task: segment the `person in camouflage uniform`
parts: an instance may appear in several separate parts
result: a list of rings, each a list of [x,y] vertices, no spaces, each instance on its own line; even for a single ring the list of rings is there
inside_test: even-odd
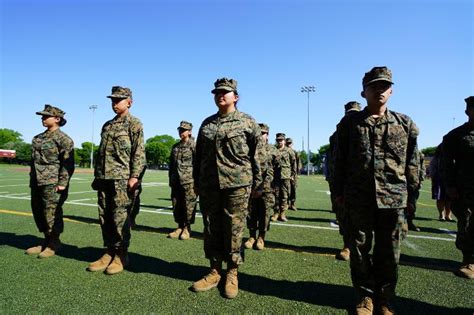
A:
[[[326,177],[329,185],[331,202],[332,206],[332,210],[336,215],[336,219],[338,223],[339,227],[339,232],[343,239],[344,245],[341,251],[334,256],[339,260],[348,261],[350,257],[349,240],[348,235],[345,230],[345,218],[343,208],[338,205],[335,201],[335,195],[333,186],[334,168],[334,164],[336,145],[336,141],[337,133],[336,131],[329,137],[329,144],[328,153],[326,159],[328,173]],[[361,104],[355,101],[350,101],[344,105],[345,113],[346,116],[352,114],[361,110]]]
[[[140,211],[140,206],[141,200],[140,196],[143,190],[142,185],[143,178],[146,170],[147,169],[146,164],[138,178],[138,183],[136,184],[136,188],[133,192],[131,197],[130,216],[130,223],[131,229],[135,229],[137,225],[136,221],[136,217],[137,217]]]
[[[234,79],[222,78],[213,83],[215,87],[212,91],[219,112],[204,120],[200,128],[196,145],[196,159],[193,171],[195,187],[200,197],[200,206],[204,223],[204,251],[206,256],[210,261],[211,269],[210,273],[192,285],[191,289],[196,292],[205,291],[217,286],[221,278],[222,261],[227,262],[227,269],[224,295],[228,298],[235,298],[238,293],[238,266],[243,263],[242,250],[242,238],[245,226],[249,200],[250,196],[257,197],[261,194],[262,177],[259,158],[262,147],[260,129],[255,120],[250,116],[238,110],[236,105],[239,98],[237,90],[237,83]]]
[[[47,130],[33,137],[32,144],[32,158],[30,174],[31,206],[35,222],[39,232],[43,233],[45,238],[43,244],[26,249],[25,253],[29,255],[38,255],[37,258],[47,258],[53,256],[60,247],[60,235],[63,231],[64,227],[63,220],[63,211],[62,207],[68,196],[68,191],[70,179],[74,172],[74,144],[72,139],[65,133],[60,130],[60,127],[66,125],[65,112],[58,108],[48,104],[46,104],[43,110],[35,113],[41,115],[42,123]]]
[[[424,164],[424,155],[421,151],[417,150],[416,155],[417,153],[417,158],[419,159],[418,168],[418,172],[419,183],[418,187],[415,189],[414,194],[414,202],[413,206],[415,206],[411,209],[406,208],[408,209],[407,210],[405,214],[407,222],[407,226],[408,230],[412,231],[416,231],[418,232],[422,230],[416,225],[415,225],[413,221],[415,217],[416,208],[418,199],[419,199],[420,194],[420,190],[422,186],[422,182],[423,182],[425,178],[426,168]]]
[[[456,275],[470,279],[474,279],[474,169],[474,95],[465,99],[466,104],[466,108],[465,112],[468,117],[468,122],[454,129],[444,136],[442,144],[442,148],[441,167],[443,180],[446,185],[446,190],[451,202],[451,210],[457,218],[457,224],[458,230],[456,240],[456,247],[463,253],[463,259],[461,267],[456,271]]]
[[[290,190],[289,194],[288,203],[289,204],[288,209],[295,211],[297,211],[296,202],[296,195],[297,183],[300,166],[300,158],[299,153],[295,150],[293,148],[293,140],[290,138],[286,138],[285,142],[287,147],[289,148],[292,155],[293,155],[294,163],[292,173],[296,174],[290,180]]]
[[[404,236],[405,208],[414,208],[414,192],[419,185],[418,172],[417,141],[418,129],[410,117],[387,109],[387,103],[392,93],[392,72],[386,67],[374,67],[363,77],[363,90],[361,94],[367,101],[367,107],[362,111],[343,117],[337,128],[333,186],[336,201],[340,207],[344,207],[349,238],[351,275],[358,299],[356,314],[372,314],[375,306],[376,312],[382,314],[394,314],[390,303],[395,295],[395,288],[397,282],[401,240]],[[371,258],[370,253],[373,239],[375,243]]]
[[[104,255],[96,261],[89,264],[88,271],[105,271],[105,273],[111,275],[122,272],[124,268],[128,263],[128,250],[130,239],[130,220],[129,216],[132,198],[139,182],[139,178],[146,164],[144,142],[143,127],[140,120],[130,114],[129,109],[132,104],[132,92],[128,87],[113,86],[111,95],[106,97],[111,98],[112,108],[116,115],[113,119],[106,122],[102,127],[100,144],[94,172],[95,178],[91,187],[98,192],[98,205],[100,225],[106,251]]]
[[[196,209],[196,195],[194,191],[193,166],[195,151],[195,143],[192,137],[192,124],[186,121],[181,121],[178,131],[181,140],[172,147],[170,158],[169,174],[169,185],[171,188],[171,195],[173,207],[173,213],[175,221],[179,226],[176,230],[168,234],[168,238],[178,238],[182,240],[186,240],[190,238],[191,226],[194,222]]]
[[[253,248],[261,251],[264,247],[264,242],[266,231],[268,231],[270,226],[270,220],[275,202],[275,197],[273,192],[274,184],[273,180],[274,176],[274,170],[277,166],[276,153],[277,155],[276,148],[272,145],[268,143],[268,139],[269,129],[268,125],[261,123],[260,125],[262,141],[265,147],[260,152],[261,156],[260,157],[263,183],[261,196],[257,198],[252,198],[250,203],[247,224],[250,233],[250,237],[243,245],[248,249]],[[257,229],[259,234],[257,239]]]
[[[286,147],[285,141],[286,137],[284,133],[276,133],[277,149],[277,153],[278,167],[275,173],[275,196],[276,200],[275,207],[275,213],[271,216],[271,221],[280,220],[278,221],[288,222],[285,213],[288,208],[288,203],[291,186],[291,179],[296,177],[295,168],[295,158],[290,148]]]

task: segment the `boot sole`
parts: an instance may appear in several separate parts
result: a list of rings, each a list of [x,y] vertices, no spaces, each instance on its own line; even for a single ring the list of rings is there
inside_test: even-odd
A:
[[[204,292],[214,288],[217,287],[219,282],[215,284],[205,288],[196,288],[193,286],[191,286],[191,290],[194,292]]]

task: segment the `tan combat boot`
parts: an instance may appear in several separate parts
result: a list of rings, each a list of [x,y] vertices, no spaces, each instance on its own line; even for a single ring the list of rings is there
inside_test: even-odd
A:
[[[52,234],[49,236],[49,240],[47,246],[38,254],[38,258],[48,258],[54,256],[57,251],[61,248],[61,243],[59,238],[59,234]]]
[[[172,232],[168,234],[168,238],[172,238],[175,239],[179,238],[179,237],[183,231],[183,229],[179,227],[177,229]]]
[[[201,292],[209,290],[217,286],[218,285],[221,278],[221,275],[220,275],[222,267],[221,266],[221,262],[213,262],[215,263],[211,263],[211,268],[210,273],[206,275],[201,279],[193,283],[192,287],[191,285],[191,290],[195,292]]]
[[[253,247],[256,240],[256,230],[252,230],[254,229],[250,230],[250,236],[248,240],[244,243],[244,247],[247,249],[251,249]]]
[[[112,249],[107,249],[106,253],[101,257],[97,260],[89,264],[89,265],[86,270],[93,272],[101,271],[105,270],[108,267],[112,260],[114,256],[114,250]]]
[[[179,237],[180,240],[188,240],[190,237],[190,228],[189,226],[185,226],[182,231],[182,232]]]
[[[279,216],[279,214],[278,213],[274,213],[271,217],[272,218],[270,218],[272,222],[276,222]]]
[[[232,264],[232,266],[228,268],[226,275],[226,280],[224,292],[224,296],[230,299],[232,299],[236,297],[238,293],[238,268],[237,266]]]
[[[372,315],[373,313],[373,301],[371,297],[366,296],[361,299],[361,300],[356,306],[356,314],[359,315]]]
[[[344,247],[337,255],[336,253],[336,259],[345,261],[349,261],[350,257],[350,251],[348,247]]]
[[[47,246],[47,245],[49,242],[49,235],[45,233],[44,236],[45,237],[42,243],[42,244],[32,247],[29,248],[25,250],[25,254],[30,255],[37,255],[41,253]]]
[[[474,264],[466,264],[462,266],[455,272],[456,275],[469,279],[474,279]]]
[[[113,275],[122,272],[124,269],[128,264],[128,254],[126,249],[120,248],[116,251],[116,253],[112,261],[107,267],[105,271],[105,273],[109,275]]]
[[[285,211],[281,211],[280,215],[278,216],[278,220],[283,222],[287,222],[289,220],[286,218]]]
[[[260,235],[259,238],[258,237],[257,242],[255,246],[255,249],[259,250],[263,250],[264,248],[264,240]]]

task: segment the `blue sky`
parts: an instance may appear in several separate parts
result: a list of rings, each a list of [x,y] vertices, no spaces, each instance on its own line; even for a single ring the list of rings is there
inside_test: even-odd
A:
[[[303,85],[314,85],[317,91],[310,94],[310,148],[313,152],[326,143],[343,113],[343,105],[352,99],[366,104],[360,94],[362,76],[374,66],[385,65],[392,69],[395,86],[388,108],[409,115],[420,128],[419,147],[436,146],[450,129],[466,121],[464,97],[474,94],[474,6],[472,0],[383,0],[349,1],[339,0],[317,1],[283,0],[202,1],[180,0],[171,1],[79,0],[0,0],[1,40],[0,127],[18,130],[28,143],[34,135],[43,131],[40,118],[34,114],[48,102],[67,111],[68,124],[62,129],[73,138],[77,147],[92,138],[92,113],[88,106],[96,105],[94,143],[98,144],[100,128],[104,122],[113,117],[108,95],[113,84],[130,87],[134,94],[133,114],[143,121],[146,139],[163,133],[177,137],[176,129],[182,119],[194,123],[196,135],[202,120],[217,111],[210,91],[216,78],[225,76],[237,79],[240,96],[239,109],[270,125],[271,140],[278,131],[293,137],[297,150],[307,143],[307,95],[299,91]]]

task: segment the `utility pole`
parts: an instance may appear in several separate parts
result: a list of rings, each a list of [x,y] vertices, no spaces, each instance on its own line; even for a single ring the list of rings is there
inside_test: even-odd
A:
[[[90,164],[90,168],[93,169],[93,163],[94,145],[94,118],[95,110],[99,107],[96,105],[92,105],[88,108],[92,110],[92,126],[91,149]]]
[[[309,145],[310,125],[310,92],[315,92],[315,86],[304,86],[300,89],[302,93],[307,93],[307,174],[309,177],[310,173],[310,152]]]

